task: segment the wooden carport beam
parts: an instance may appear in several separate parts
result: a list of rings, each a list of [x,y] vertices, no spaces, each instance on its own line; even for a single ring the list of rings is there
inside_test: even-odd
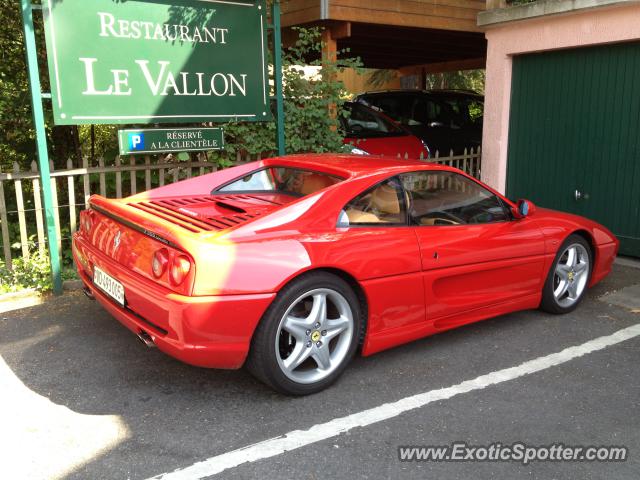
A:
[[[337,54],[338,50],[337,45],[337,41],[343,39],[351,37],[351,22],[336,22],[329,25],[325,25],[322,34],[322,58],[334,62],[337,60]]]
[[[320,27],[325,34],[322,39],[323,41],[332,39],[334,41],[350,38],[352,33],[351,22],[317,22],[304,25],[305,28]],[[295,44],[298,39],[298,32],[290,28],[285,28],[282,33],[282,43],[285,48],[287,48]],[[330,35],[330,39],[327,35],[328,32]]]
[[[413,74],[418,73],[423,70],[428,74],[435,73],[440,73],[465,70],[485,69],[486,65],[486,58],[475,58],[473,59],[468,59],[433,63],[403,67],[398,70],[403,74]]]
[[[306,25],[322,21],[336,21],[355,22],[406,27],[440,29],[452,31],[477,32],[483,31],[477,26],[477,14],[486,9],[486,0],[325,0],[288,0],[283,3],[283,28],[298,25]]]
[[[339,40],[351,37],[352,27],[351,22],[333,22],[328,28],[331,32],[332,39]]]

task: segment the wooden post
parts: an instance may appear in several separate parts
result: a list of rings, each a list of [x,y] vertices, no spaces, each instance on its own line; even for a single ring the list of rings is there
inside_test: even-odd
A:
[[[120,156],[116,156],[115,162],[116,172],[116,197],[118,198],[122,198],[122,183],[121,162],[121,158]]]
[[[133,195],[137,193],[137,187],[136,176],[137,172],[135,170],[131,170],[130,175],[130,194]],[[134,156],[130,156],[130,165],[135,168],[135,158]]]
[[[29,257],[29,252],[28,237],[26,225],[22,187],[22,180],[15,180],[14,184],[18,217],[20,236],[20,240],[22,255],[25,259]],[[19,173],[20,169],[18,164],[14,161],[13,170],[15,174]]]
[[[70,233],[72,234],[77,230],[75,195],[75,181],[73,175],[69,175],[67,178],[68,196],[69,209],[70,227]],[[71,170],[73,167],[73,163],[71,159],[68,159],[67,164],[67,169]]]
[[[199,163],[206,162],[207,160],[207,156],[206,152],[205,152],[198,154],[198,159]],[[205,172],[204,166],[201,165],[199,168],[199,175],[202,176]]]
[[[1,228],[4,257],[5,264],[8,269],[12,269],[12,262],[10,240],[8,228],[8,222],[6,205],[4,191],[4,185],[2,181],[0,181],[0,224]]]
[[[101,171],[99,174],[99,179],[100,195],[105,196],[106,196],[106,188],[105,173]],[[105,164],[103,156],[98,159],[98,164],[99,168],[104,168]]]
[[[54,216],[54,224],[56,235],[57,251],[61,262],[61,233],[60,216],[58,200],[57,187],[57,182],[54,176],[50,177],[51,193],[51,197]],[[51,160],[50,165],[50,170],[52,173],[54,169],[53,164]],[[49,248],[51,248],[52,239],[50,237],[49,242]]]
[[[159,186],[164,186],[165,182],[165,170],[164,168],[160,168],[159,173]],[[166,161],[166,157],[162,157],[164,158],[160,159],[160,162],[163,163]]]
[[[85,172],[83,176],[84,198],[85,209],[89,209],[89,199],[91,194],[90,189],[90,182],[88,170],[89,166],[89,162],[87,157],[85,156],[82,160],[83,169],[85,169]]]
[[[321,37],[322,45],[322,58],[323,66],[335,64],[337,60],[337,40],[333,36],[330,28],[327,28],[322,31]],[[328,107],[330,118],[335,119],[337,115],[337,106],[332,102]],[[335,75],[331,74],[332,78]]]
[[[36,217],[36,221],[38,244],[38,250],[41,254],[45,252],[46,244],[45,240],[44,225],[42,206],[41,198],[40,179],[37,177],[32,180],[35,212]],[[37,173],[38,171],[37,164],[34,160],[31,164],[31,171]]]
[[[146,155],[144,160],[146,168],[145,169],[145,190],[148,190],[147,191],[151,189],[151,180],[150,163],[150,159],[149,155]]]

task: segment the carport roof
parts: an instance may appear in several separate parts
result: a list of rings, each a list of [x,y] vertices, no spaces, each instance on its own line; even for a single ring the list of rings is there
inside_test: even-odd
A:
[[[363,61],[366,67],[386,69],[399,68],[405,66],[449,62],[474,59],[486,59],[486,41],[483,33],[433,29],[427,28],[405,27],[356,23],[351,25],[351,35],[346,37],[337,39],[339,49],[348,48],[353,56],[359,56]]]
[[[289,0],[282,3],[282,24],[285,29],[285,45],[293,36],[287,27],[320,25],[331,33],[331,39],[336,41],[338,50],[349,48],[353,56],[359,56],[368,68],[396,69],[407,66],[477,61],[472,68],[483,67],[486,56],[486,42],[483,31],[477,26],[477,15],[486,9],[485,0],[432,0],[428,1],[352,0]]]

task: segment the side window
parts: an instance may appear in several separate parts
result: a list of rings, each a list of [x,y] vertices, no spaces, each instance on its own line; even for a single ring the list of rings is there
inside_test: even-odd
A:
[[[420,98],[416,98],[412,106],[412,110],[411,117],[408,124],[412,126],[424,125],[428,124],[431,117],[431,111],[432,103]]]
[[[511,214],[498,197],[477,183],[457,173],[441,171],[423,171],[401,175],[401,181],[407,193],[409,205],[409,217],[413,225],[431,226],[479,224],[502,222],[511,220]]]
[[[345,227],[358,225],[381,226],[406,225],[406,206],[399,179],[395,177],[378,184],[356,197],[345,206],[338,222],[338,227]]]

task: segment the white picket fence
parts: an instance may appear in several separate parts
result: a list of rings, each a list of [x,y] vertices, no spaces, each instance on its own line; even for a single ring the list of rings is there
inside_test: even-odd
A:
[[[111,165],[107,165],[103,159],[99,159],[92,165],[85,157],[82,168],[74,168],[70,159],[65,170],[55,170],[51,164],[51,182],[55,224],[60,249],[70,247],[70,238],[77,226],[79,210],[87,208],[90,195],[97,193],[104,196],[120,198],[178,181],[217,170],[217,163],[207,161],[206,156],[200,155],[197,161],[183,162],[175,161],[170,157],[132,156],[124,158],[116,157]],[[41,197],[40,178],[35,160],[30,171],[21,171],[16,163],[12,172],[0,173],[0,228],[1,248],[5,264],[11,268],[13,258],[17,256],[28,257],[34,250],[45,251],[47,241]],[[458,168],[475,177],[480,178],[481,152],[479,148],[466,151],[460,155],[439,156],[438,151],[430,161]],[[238,154],[232,164],[239,164],[258,159]],[[12,224],[18,226],[17,231],[9,229]],[[12,205],[12,210],[7,209],[8,205]]]

